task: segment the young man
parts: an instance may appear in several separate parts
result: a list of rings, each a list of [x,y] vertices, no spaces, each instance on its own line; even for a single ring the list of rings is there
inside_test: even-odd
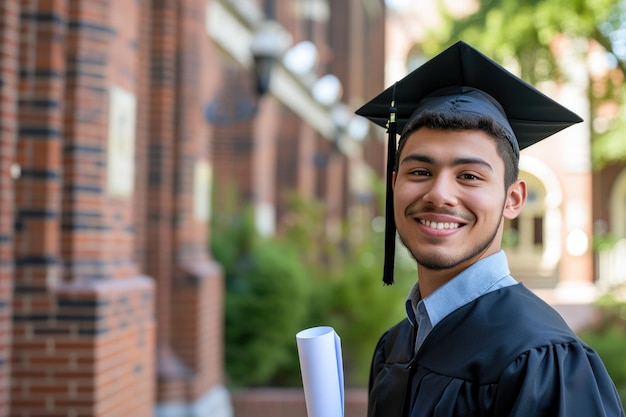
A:
[[[596,353],[581,342],[553,309],[512,278],[501,245],[504,219],[514,219],[522,209],[527,195],[526,184],[518,178],[519,150],[582,120],[461,41],[419,68],[356,112],[383,126],[389,116],[390,145],[388,195],[388,234],[384,281],[392,283],[394,230],[417,262],[418,281],[407,298],[407,318],[384,334],[376,347],[371,368],[368,417],[550,416],[571,417],[625,416],[614,385]],[[396,152],[395,124],[404,129]]]

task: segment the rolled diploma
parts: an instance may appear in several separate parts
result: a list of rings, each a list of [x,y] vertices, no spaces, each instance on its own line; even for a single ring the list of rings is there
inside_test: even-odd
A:
[[[332,327],[320,326],[299,331],[296,335],[307,413],[308,417],[344,417],[344,386],[342,357],[340,339]]]

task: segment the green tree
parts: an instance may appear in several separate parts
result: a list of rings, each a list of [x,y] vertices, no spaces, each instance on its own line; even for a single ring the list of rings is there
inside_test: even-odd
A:
[[[626,29],[626,2],[622,0],[480,0],[478,8],[476,12],[462,19],[455,19],[442,8],[447,24],[435,33],[431,41],[425,44],[428,51],[433,52],[440,49],[442,45],[458,39],[462,39],[474,45],[499,61],[516,56],[521,68],[521,76],[533,82],[555,77],[555,68],[550,46],[556,35],[563,34],[573,38],[595,40],[614,56],[621,59],[615,61],[626,76],[626,64],[623,60],[626,56],[624,33]]]
[[[560,80],[564,75],[560,72],[551,48],[555,39],[561,35],[574,39],[594,41],[606,50],[615,67],[604,78],[592,80],[590,91],[591,115],[594,119],[604,104],[611,103],[622,106],[624,101],[622,85],[626,74],[626,0],[480,0],[476,12],[461,19],[454,18],[442,7],[442,13],[447,17],[446,24],[435,32],[423,46],[425,54],[433,54],[449,44],[461,39],[475,46],[497,61],[505,63],[513,57],[523,78],[533,84],[546,80]],[[623,138],[626,133],[626,125],[623,121],[624,110],[620,110],[602,127],[594,126],[592,151],[596,165],[601,165],[607,161],[626,160],[626,149]]]

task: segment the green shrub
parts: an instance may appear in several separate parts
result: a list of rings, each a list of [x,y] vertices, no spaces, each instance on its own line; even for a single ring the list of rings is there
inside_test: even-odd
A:
[[[580,337],[591,347],[598,353],[605,365],[618,390],[623,405],[626,404],[626,361],[625,357],[626,337],[626,303],[617,301],[609,296],[601,299],[598,304],[601,312],[602,319],[594,326],[580,332]]]
[[[375,346],[383,332],[406,316],[404,302],[410,288],[416,281],[416,269],[414,261],[407,259],[405,250],[399,249],[396,259],[396,284],[384,287],[382,281],[384,242],[383,230],[376,231],[369,222],[365,224],[350,223],[341,226],[341,238],[337,240],[328,239],[325,229],[319,226],[324,222],[323,205],[305,201],[293,195],[290,201],[291,220],[284,236],[291,244],[301,248],[301,259],[313,276],[312,289],[312,308],[310,312],[307,327],[325,325],[333,327],[341,338],[346,386],[357,387],[367,386],[370,365]],[[358,228],[358,238],[351,238],[354,228]]]
[[[347,386],[360,387],[367,386],[371,361],[376,344],[383,332],[406,316],[404,301],[411,286],[416,282],[416,273],[414,269],[404,268],[401,263],[396,267],[395,284],[391,286],[382,286],[382,250],[376,252],[376,245],[369,239],[369,245],[358,250],[347,259],[339,277],[321,293],[326,295],[325,321],[335,329],[342,339],[345,380]]]
[[[226,370],[231,386],[251,386],[268,384],[287,367],[293,368],[295,334],[301,327],[309,309],[308,303],[310,278],[300,262],[296,253],[289,247],[275,240],[259,238],[254,231],[254,226],[248,215],[236,216],[214,228],[213,245],[213,254],[224,267],[226,282],[225,321],[225,348]]]
[[[250,213],[238,214],[232,210],[221,210],[214,219],[212,234],[212,254],[224,268],[226,280],[226,326],[225,330],[226,370],[232,386],[302,386],[295,334],[305,328],[325,325],[332,326],[341,337],[346,381],[346,386],[366,386],[371,359],[376,343],[383,332],[405,316],[404,301],[410,287],[416,280],[415,264],[400,253],[396,260],[396,285],[384,288],[382,283],[383,233],[374,231],[368,223],[359,230],[360,239],[349,240],[349,229],[343,224],[331,239],[324,226],[324,206],[293,196],[290,201],[289,219],[280,237],[262,239],[258,236]]]

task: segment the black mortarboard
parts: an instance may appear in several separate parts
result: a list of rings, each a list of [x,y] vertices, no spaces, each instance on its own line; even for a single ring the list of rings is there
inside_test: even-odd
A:
[[[383,127],[388,127],[389,137],[387,165],[387,181],[385,259],[383,281],[387,284],[393,283],[393,269],[395,246],[395,222],[393,218],[393,203],[391,179],[395,161],[396,141],[396,132],[403,130],[409,121],[426,111],[434,110],[452,114],[477,113],[490,116],[509,132],[511,144],[519,156],[519,151],[573,124],[581,122],[581,118],[542,93],[466,43],[458,42],[418,68],[358,109],[356,113]]]

